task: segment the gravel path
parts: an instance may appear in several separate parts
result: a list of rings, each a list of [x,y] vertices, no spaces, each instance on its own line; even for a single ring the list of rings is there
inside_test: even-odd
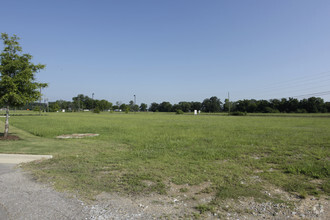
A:
[[[115,194],[100,193],[91,204],[86,204],[75,197],[66,193],[58,192],[48,185],[36,182],[32,178],[32,176],[22,170],[14,164],[4,164],[0,162],[0,220],[24,220],[28,219],[39,220],[55,220],[59,219],[82,220],[133,219],[190,219],[198,212],[194,208],[197,204],[206,203],[212,199],[211,195],[199,193],[201,189],[200,186],[189,190],[190,194],[180,192],[180,187],[172,184],[167,195],[160,195],[156,194],[152,195],[135,197],[125,197]],[[259,203],[255,202],[252,198],[243,198],[238,201],[232,200],[223,201],[224,205],[213,213],[207,212],[199,216],[202,219],[330,219],[330,215],[329,198],[315,199],[317,198],[298,199],[293,196],[275,189],[271,193],[279,193],[288,200],[296,204],[293,209],[281,204],[273,204],[269,202]],[[188,198],[195,196],[194,200]]]
[[[47,186],[34,182],[29,176],[24,174],[20,169],[15,169],[12,165],[4,164],[0,164],[0,219],[16,220],[31,219],[88,219],[89,216],[81,202],[76,199],[71,199],[62,193],[57,192]]]
[[[34,181],[31,176],[12,164],[0,164],[0,220],[19,220],[34,219],[41,220],[45,219],[50,220],[64,220],[68,219],[73,220],[79,220],[88,219],[92,220],[119,219],[155,219],[168,214],[177,214],[185,210],[173,210],[174,206],[170,203],[171,197],[166,204],[154,203],[155,200],[163,200],[162,198],[150,197],[145,197],[141,199],[131,198],[127,197],[125,198],[115,194],[102,194],[97,197],[97,201],[92,204],[86,204],[71,195],[53,190],[50,186]]]

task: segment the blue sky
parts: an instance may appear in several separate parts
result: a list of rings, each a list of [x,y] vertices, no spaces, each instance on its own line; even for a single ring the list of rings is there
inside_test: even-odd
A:
[[[73,1],[51,0],[7,1],[2,0],[0,10],[0,32],[19,35],[24,52],[33,54],[35,63],[46,64],[46,69],[37,74],[37,79],[42,82],[49,82],[49,87],[42,92],[51,102],[60,99],[69,100],[78,94],[84,94],[97,99],[106,99],[114,103],[118,101],[128,103],[136,95],[137,103],[146,103],[168,101],[175,103],[182,101],[201,101],[214,95],[224,100],[229,92],[232,100],[247,99],[266,99],[288,97],[304,98],[308,94],[325,92],[322,98],[330,102],[330,0],[226,0],[141,0]]]

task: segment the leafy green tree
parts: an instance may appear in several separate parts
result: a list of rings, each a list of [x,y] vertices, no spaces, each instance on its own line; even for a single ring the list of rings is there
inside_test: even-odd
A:
[[[2,33],[1,38],[4,44],[4,48],[1,53],[0,56],[0,103],[6,107],[6,116],[4,136],[6,138],[8,137],[9,129],[9,108],[22,106],[30,102],[36,101],[41,95],[39,89],[48,86],[44,83],[39,83],[35,81],[35,73],[45,68],[45,65],[39,64],[36,65],[31,62],[32,58],[31,54],[22,54],[22,48],[18,42],[20,38],[15,35],[10,37],[7,33]]]
[[[228,109],[232,107],[232,103],[227,99],[225,99],[225,102],[223,106],[223,110],[224,112],[228,112],[230,110]],[[230,109],[231,111],[233,110],[231,109]]]
[[[184,112],[189,112],[190,108],[191,108],[191,104],[188,102],[183,101],[178,103],[180,107],[180,109]]]
[[[269,107],[269,102],[266,100],[259,100],[255,102],[257,106],[256,109],[257,112],[267,113],[266,112],[270,110],[266,107]]]
[[[190,109],[193,113],[194,110],[201,110],[202,108],[202,103],[200,102],[192,102],[190,103],[191,105]]]
[[[111,109],[112,105],[112,103],[106,100],[102,99],[103,100],[94,100],[94,108],[98,108],[101,111],[103,111]]]
[[[289,100],[287,100],[287,112],[291,112],[292,113],[297,112],[297,111],[299,107],[299,103],[298,99],[293,98],[289,98]]]
[[[325,102],[324,104],[325,112],[330,112],[330,102]]]
[[[257,108],[256,100],[253,99],[248,101],[247,112],[251,113],[256,112]]]
[[[139,106],[134,103],[135,102],[131,100],[129,103],[129,107],[131,111],[136,112],[139,110]]]
[[[56,112],[60,110],[60,106],[58,102],[57,101],[55,102],[49,103],[49,107],[51,112]]]
[[[161,112],[171,112],[172,110],[172,104],[169,102],[164,102],[166,101],[162,102],[159,106],[158,110]]]
[[[126,111],[128,109],[129,111],[129,106],[123,103],[124,104],[121,104],[119,108],[123,111]]]
[[[149,107],[149,111],[156,112],[158,110],[159,111],[158,107],[159,109],[159,104],[154,102],[150,104],[152,105]]]
[[[182,111],[182,106],[181,106],[178,104],[174,104],[172,107],[172,111],[174,112],[178,112],[176,111],[180,110]]]
[[[142,111],[144,112],[147,111],[147,104],[143,103],[141,103],[139,108],[141,112]]]
[[[271,99],[270,102],[270,106],[274,111],[278,111],[279,113],[280,109],[279,109],[281,101],[278,99]]]
[[[205,99],[204,100],[202,104],[202,110],[205,112],[220,112],[221,110],[221,106],[222,102],[215,96],[213,96],[213,97]]]
[[[86,96],[82,95],[84,94],[81,94],[77,95],[78,96],[72,98],[73,102],[73,106],[76,111],[81,111],[79,110],[84,109],[86,108],[85,99],[86,101]]]
[[[302,102],[301,106],[305,109],[308,111],[306,112],[312,113],[325,112],[326,110],[323,99],[314,97],[310,97],[310,98],[302,100]]]
[[[288,110],[288,102],[286,98],[282,98],[280,101],[279,107],[279,111],[283,113],[287,112]]]
[[[243,99],[245,100],[238,100],[236,103],[236,111],[243,112],[247,112],[247,108],[249,103],[249,100]]]
[[[95,100],[94,100],[91,98],[87,96],[85,96],[85,98],[84,102],[85,108],[90,110],[94,108],[95,108]]]

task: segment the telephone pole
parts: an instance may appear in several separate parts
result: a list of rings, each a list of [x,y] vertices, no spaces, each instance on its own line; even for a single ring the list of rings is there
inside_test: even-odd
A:
[[[134,95],[134,112],[136,112],[135,105],[136,107],[136,95]]]
[[[42,87],[40,85],[40,93],[39,106],[39,116],[41,116],[41,107],[42,97],[42,93],[41,95],[42,89],[41,91]]]
[[[94,93],[92,93],[92,109],[94,109]]]
[[[230,110],[231,106],[229,93],[228,91],[228,116],[230,114]]]

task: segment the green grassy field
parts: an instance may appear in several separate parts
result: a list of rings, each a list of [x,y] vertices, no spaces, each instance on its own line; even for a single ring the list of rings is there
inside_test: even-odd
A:
[[[310,195],[330,195],[329,160],[330,150],[330,117],[266,117],[262,116],[246,117],[199,115],[200,116],[150,113],[123,114],[109,113],[96,114],[90,113],[48,113],[48,116],[16,116],[10,118],[11,128],[10,132],[21,137],[20,141],[0,141],[0,153],[54,154],[54,159],[27,165],[33,171],[37,178],[51,182],[59,189],[71,190],[81,195],[90,197],[102,191],[135,194],[156,192],[166,194],[169,183],[195,185],[209,183],[208,192],[216,196],[210,205],[215,206],[223,199],[244,196],[259,199],[270,199],[263,191],[272,186],[303,197]],[[79,139],[55,139],[57,135],[73,133],[99,133],[98,137]],[[3,127],[4,118],[1,118],[0,126]]]

